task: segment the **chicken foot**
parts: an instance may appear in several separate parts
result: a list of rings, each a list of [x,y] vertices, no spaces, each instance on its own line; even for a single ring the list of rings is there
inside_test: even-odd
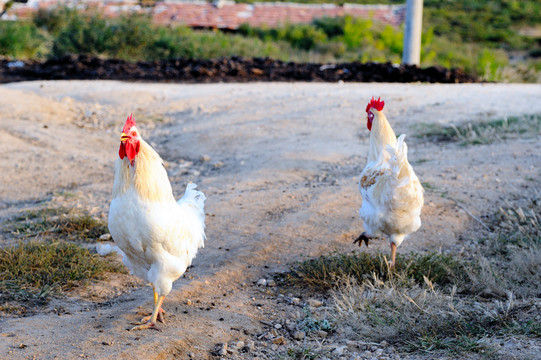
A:
[[[363,232],[358,238],[353,241],[353,245],[354,244],[358,243],[360,247],[362,246],[362,242],[365,242],[367,247],[368,247],[369,241],[372,238],[367,234],[369,233]]]
[[[165,323],[165,317],[164,319],[165,312],[161,307],[158,309],[158,313],[157,320],[162,323]],[[138,325],[143,324],[149,321],[151,317],[151,315],[149,315],[144,317],[143,317],[141,321],[134,325]],[[153,286],[154,305],[155,307],[158,300],[158,293],[156,292],[154,287]]]
[[[162,331],[156,325],[157,318],[159,313],[164,311],[160,308],[165,298],[165,296],[158,296],[157,299],[153,312],[148,321],[140,325],[136,326],[131,329],[132,331],[134,330],[155,329],[153,330]]]

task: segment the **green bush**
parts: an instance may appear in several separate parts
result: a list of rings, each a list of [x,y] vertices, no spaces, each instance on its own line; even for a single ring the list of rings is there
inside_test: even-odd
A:
[[[0,21],[0,55],[5,56],[19,58],[34,58],[40,56],[44,49],[46,39],[43,35],[39,33],[38,28],[31,23],[25,22],[20,22]]]

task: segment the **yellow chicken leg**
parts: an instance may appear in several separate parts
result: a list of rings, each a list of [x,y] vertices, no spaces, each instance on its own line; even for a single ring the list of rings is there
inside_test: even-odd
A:
[[[149,319],[146,323],[136,326],[131,329],[132,331],[134,330],[155,329],[153,330],[162,331],[156,326],[156,322],[161,309],[161,306],[164,300],[165,296],[158,296],[153,312]]]
[[[165,311],[160,307],[158,311],[157,320],[162,323],[165,323],[164,314],[165,316]],[[143,317],[138,325],[147,323],[150,320],[151,316],[152,315],[148,315],[148,316]],[[158,300],[158,294],[155,290],[155,288],[156,287],[152,286],[153,290],[154,301],[154,305],[155,307]]]
[[[397,246],[395,243],[391,242],[391,261],[389,265],[391,270],[392,269],[393,269],[395,265],[396,261],[396,252]]]

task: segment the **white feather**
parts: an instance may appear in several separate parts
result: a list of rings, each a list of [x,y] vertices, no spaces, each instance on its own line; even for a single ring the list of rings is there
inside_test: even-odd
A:
[[[369,161],[361,174],[361,179],[359,185],[360,192],[363,200],[359,213],[363,220],[366,232],[373,236],[388,235],[391,241],[398,246],[407,235],[417,230],[421,225],[420,215],[423,204],[423,189],[416,175],[407,159],[407,146],[405,142],[405,134],[401,135],[396,141],[389,141],[396,138],[383,113],[376,111],[370,141]]]
[[[155,288],[159,295],[168,295],[172,288],[172,282],[179,278],[191,263],[199,248],[204,246],[205,235],[204,231],[205,225],[204,203],[205,197],[202,192],[195,190],[196,184],[188,184],[184,195],[177,203],[173,198],[169,181],[161,160],[150,146],[142,141],[141,151],[147,151],[146,161],[153,161],[145,165],[136,162],[145,160],[144,153],[139,160],[136,156],[135,168],[131,167],[126,159],[117,161],[113,199],[110,206],[109,217],[109,230],[115,242],[124,254],[123,261],[133,274],[151,283]],[[144,180],[137,177],[148,176],[148,182],[155,186],[161,186],[163,193],[146,192]],[[138,173],[138,166],[148,172],[143,174]]]

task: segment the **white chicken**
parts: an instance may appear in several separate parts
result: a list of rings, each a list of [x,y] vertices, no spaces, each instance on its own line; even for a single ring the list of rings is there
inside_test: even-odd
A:
[[[146,317],[131,330],[152,329],[160,330],[156,325],[157,320],[164,322],[162,304],[164,299],[171,291],[173,282],[180,277],[191,263],[199,248],[204,247],[205,233],[204,193],[196,190],[196,184],[188,184],[185,194],[177,203],[174,199],[171,186],[162,160],[156,151],[141,137],[131,114],[122,129],[119,157],[116,162],[112,201],[110,206],[108,224],[110,232],[115,242],[124,253],[123,258],[124,263],[134,275],[149,282],[152,286],[154,295],[154,308],[151,316]]]
[[[391,249],[391,260],[389,265],[392,269],[396,263],[396,249],[403,241],[407,235],[418,230],[421,225],[420,215],[423,204],[423,189],[407,158],[407,146],[404,140],[406,135],[402,134],[398,139],[383,113],[384,101],[372,99],[366,107],[367,117],[367,126],[370,132],[370,140],[367,164],[360,176],[359,188],[362,198],[362,206],[359,211],[360,216],[363,220],[365,231],[353,242],[361,245],[363,241],[368,245],[369,238],[384,235],[389,237]]]

